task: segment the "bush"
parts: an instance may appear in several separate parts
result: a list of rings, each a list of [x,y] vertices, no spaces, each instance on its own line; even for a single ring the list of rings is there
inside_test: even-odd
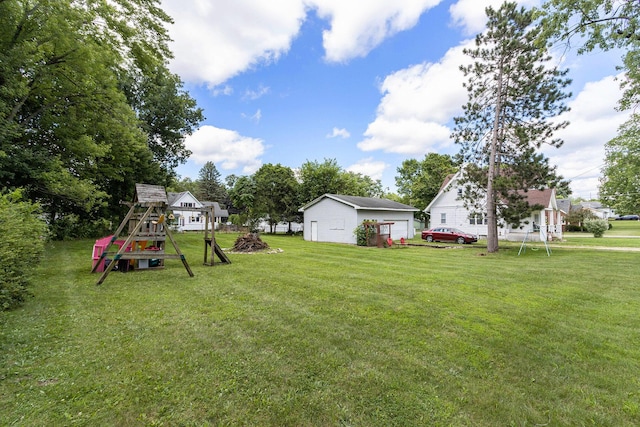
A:
[[[104,236],[112,233],[112,225],[110,221],[106,219],[91,220],[82,218],[75,214],[68,214],[58,218],[52,222],[50,228],[51,238],[54,240],[67,240],[81,238],[95,238]]]
[[[594,237],[598,238],[603,236],[604,232],[609,229],[609,222],[603,219],[591,219],[586,221],[585,221],[584,225],[586,230],[591,233],[593,233]]]
[[[567,226],[566,224],[565,231],[568,232],[580,232],[584,231],[582,227],[580,225],[568,224]]]
[[[44,246],[47,234],[47,225],[39,216],[39,206],[22,200],[19,190],[8,194],[0,195],[0,310],[4,311],[20,305],[30,294],[28,290],[33,273],[44,251]]]
[[[367,223],[370,222],[366,220],[353,231],[356,237],[356,242],[358,246],[369,246],[372,240],[376,234],[376,230],[374,225]]]

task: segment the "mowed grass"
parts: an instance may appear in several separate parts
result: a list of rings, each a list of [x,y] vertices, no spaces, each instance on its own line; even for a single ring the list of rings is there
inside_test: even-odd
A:
[[[575,232],[564,233],[564,243],[569,245],[602,246],[611,246],[625,248],[640,248],[640,222],[636,221],[617,220],[610,220],[611,229],[606,231],[603,237],[595,239],[592,234]]]
[[[61,425],[146,425],[185,426],[216,425],[327,426],[561,426],[565,425],[632,426],[640,423],[640,254],[557,247],[549,258],[544,250],[529,250],[517,257],[519,244],[504,244],[499,254],[489,256],[481,245],[438,248],[423,246],[384,249],[306,242],[299,237],[261,236],[272,247],[284,250],[274,254],[230,254],[232,265],[203,266],[202,235],[186,234],[176,236],[196,276],[190,279],[180,261],[168,260],[164,270],[111,273],[102,286],[94,286],[99,276],[90,274],[92,240],[50,244],[31,299],[20,309],[0,315],[0,425],[40,426]],[[231,247],[236,235],[219,235],[220,246]]]

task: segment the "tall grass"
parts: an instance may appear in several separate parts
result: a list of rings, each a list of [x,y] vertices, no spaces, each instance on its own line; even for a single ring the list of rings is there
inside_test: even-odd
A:
[[[230,254],[232,265],[202,266],[202,235],[189,234],[177,236],[196,276],[190,279],[180,262],[167,260],[165,270],[111,273],[100,287],[94,285],[98,276],[89,274],[92,241],[66,242],[49,246],[34,297],[23,308],[0,315],[0,425],[348,425],[571,425],[628,426],[640,424],[640,293],[634,279],[640,274],[638,254],[557,247],[549,258],[544,251],[529,251],[517,257],[518,245],[506,246],[496,255],[487,255],[482,247],[455,246],[451,248],[413,247],[383,249],[305,242],[298,237],[262,236],[266,242],[283,253],[246,255]],[[235,235],[217,235],[221,247],[231,247]]]

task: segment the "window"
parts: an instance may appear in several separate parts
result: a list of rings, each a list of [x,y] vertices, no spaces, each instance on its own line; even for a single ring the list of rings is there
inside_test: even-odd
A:
[[[441,224],[445,224],[447,223],[446,218],[446,213],[441,213]]]
[[[482,224],[486,225],[488,224],[487,217],[485,214],[473,214],[469,216],[469,224],[472,225],[482,225]]]

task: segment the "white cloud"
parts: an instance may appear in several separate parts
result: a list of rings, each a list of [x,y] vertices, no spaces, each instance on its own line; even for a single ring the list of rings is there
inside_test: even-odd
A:
[[[370,157],[361,160],[345,169],[348,171],[355,173],[359,173],[370,177],[375,180],[381,179],[383,172],[390,166],[382,161],[377,161]]]
[[[456,3],[451,5],[449,9],[453,25],[462,27],[466,35],[474,35],[484,30],[487,21],[485,9],[489,6],[497,10],[505,0],[460,0]],[[541,0],[521,0],[517,2],[521,6],[530,7],[541,5]]]
[[[193,152],[191,158],[195,163],[204,165],[207,161],[211,161],[224,170],[228,170],[242,168],[243,173],[247,174],[251,174],[258,170],[262,164],[260,157],[264,152],[265,147],[261,139],[246,137],[241,135],[234,131],[207,125],[200,128],[185,140],[186,147]]]
[[[334,138],[339,137],[345,139],[350,137],[350,134],[346,129],[342,128],[338,128],[334,127],[331,133],[326,136],[328,138]]]
[[[256,100],[269,93],[271,88],[260,85],[257,90],[247,90],[244,95],[242,99],[249,100]]]
[[[575,196],[584,197],[596,197],[598,186],[598,180],[605,156],[604,145],[617,134],[617,128],[628,119],[631,113],[615,111],[615,107],[621,94],[619,83],[614,76],[609,76],[597,81],[587,83],[573,100],[567,104],[572,110],[560,116],[558,120],[566,120],[571,123],[568,127],[558,132],[557,136],[563,140],[564,144],[560,149],[546,148],[542,151],[550,158],[551,163],[557,165],[559,173],[572,181],[571,187]]]
[[[162,0],[162,7],[176,22],[168,30],[173,41],[171,48],[175,56],[171,64],[172,71],[180,75],[183,80],[196,83],[204,83],[212,87],[219,85],[248,69],[275,61],[287,53],[310,9],[315,9],[321,18],[329,20],[329,28],[322,33],[326,60],[333,62],[344,62],[356,57],[364,57],[385,39],[415,26],[423,12],[439,3],[443,0],[370,0],[365,3],[339,0],[276,0],[265,2],[250,0],[193,0],[187,8],[182,0]]]
[[[323,31],[323,43],[326,53],[325,58],[331,62],[344,62],[356,57],[364,57],[385,39],[401,31],[406,30],[415,26],[423,12],[439,4],[442,0],[369,0],[365,2],[337,0],[309,0],[308,4],[316,9],[319,17],[330,20],[331,29]]]
[[[261,109],[258,109],[255,114],[254,114],[250,116],[243,113],[241,115],[242,117],[247,119],[257,124],[258,123],[259,123],[262,117]]]
[[[261,63],[274,61],[289,50],[292,40],[296,35],[305,16],[305,7],[302,0],[274,0],[267,2],[248,0],[195,0],[186,5],[182,0],[162,0],[162,8],[174,19],[175,24],[170,27],[170,35],[174,41],[171,47],[175,55],[171,65],[173,71],[180,75],[184,80],[216,86],[245,70]]]
[[[228,96],[232,95],[234,91],[232,87],[228,85],[225,85],[221,87],[217,87],[213,89],[212,94],[215,98],[215,96],[223,95]]]
[[[459,68],[461,64],[469,63],[470,59],[463,53],[463,48],[473,41],[468,41],[461,45],[450,49],[438,63],[423,63],[395,72],[384,79],[380,90],[384,95],[378,107],[376,119],[370,124],[365,132],[365,139],[357,145],[363,151],[379,150],[410,155],[421,155],[451,145],[450,136],[451,131],[447,125],[454,116],[462,113],[462,106],[467,98],[466,90],[461,86],[465,79]]]

